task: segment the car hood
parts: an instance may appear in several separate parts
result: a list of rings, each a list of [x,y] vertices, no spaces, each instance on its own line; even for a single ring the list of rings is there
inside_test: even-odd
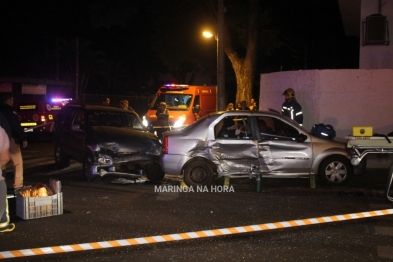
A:
[[[98,127],[93,127],[90,135],[94,140],[100,148],[108,149],[116,152],[123,153],[137,153],[155,150],[156,149],[161,150],[162,145],[157,137],[153,134],[149,132],[145,131],[135,130],[131,128],[123,127],[118,127],[100,126]]]

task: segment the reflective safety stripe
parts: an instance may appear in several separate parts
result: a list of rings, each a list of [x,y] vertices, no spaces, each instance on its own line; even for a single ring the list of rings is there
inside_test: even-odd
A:
[[[372,217],[388,215],[393,214],[393,209],[387,209],[383,210],[380,210],[347,214],[303,219],[278,222],[234,227],[190,232],[165,235],[150,236],[144,237],[126,239],[105,241],[85,243],[68,245],[36,248],[30,249],[6,251],[0,252],[0,259],[21,257],[41,255],[59,253],[81,251],[97,249],[112,248],[124,246],[129,246],[145,244],[150,244],[162,242],[167,242],[219,236],[243,233],[248,233],[267,230],[278,229],[310,225],[335,222]]]
[[[300,112],[296,113],[296,116],[303,114],[301,113],[303,112]]]

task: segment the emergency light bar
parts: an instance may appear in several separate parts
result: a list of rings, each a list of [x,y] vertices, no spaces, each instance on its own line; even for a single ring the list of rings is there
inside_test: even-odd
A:
[[[50,101],[55,102],[67,102],[72,101],[72,98],[54,98]]]
[[[190,89],[187,87],[190,85],[186,85],[170,84],[165,84],[167,85],[163,85],[160,89],[162,92],[169,91],[178,91]]]

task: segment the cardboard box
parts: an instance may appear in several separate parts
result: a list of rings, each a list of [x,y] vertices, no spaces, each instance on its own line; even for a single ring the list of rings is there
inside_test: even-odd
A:
[[[352,132],[353,130],[352,135],[356,137],[368,137],[373,136],[373,127],[369,126],[354,126]]]
[[[63,200],[62,193],[58,193],[50,196],[44,197],[24,197],[20,195],[17,195],[17,206],[16,210],[17,216],[25,220],[40,218],[63,214]]]

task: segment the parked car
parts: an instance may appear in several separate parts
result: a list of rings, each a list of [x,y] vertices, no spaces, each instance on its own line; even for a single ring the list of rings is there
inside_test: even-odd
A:
[[[41,99],[36,99],[24,100],[16,101],[14,107],[17,114],[22,127],[26,133],[30,133],[35,135],[42,134],[47,134],[53,132],[53,123],[54,119],[61,108],[72,99],[68,98],[60,98],[48,101]]]
[[[152,181],[161,180],[165,175],[162,171],[159,162],[159,156],[162,149],[162,145],[157,136],[147,131],[138,115],[133,111],[108,106],[72,104],[70,103],[63,107],[59,112],[55,120],[54,135],[55,148],[54,153],[55,162],[58,167],[67,167],[71,158],[83,163],[83,172],[88,181],[100,176],[123,176],[137,178],[145,174],[148,179]]]
[[[163,153],[160,160],[164,173],[169,174],[183,176],[186,184],[190,186],[209,185],[213,179],[225,176],[232,177],[246,177],[252,174],[251,170],[261,172],[263,177],[301,177],[316,173],[323,181],[334,184],[342,184],[354,173],[354,169],[350,162],[352,154],[352,149],[347,148],[345,143],[315,137],[305,130],[294,121],[275,112],[253,111],[227,111],[213,113],[204,117],[181,130],[165,132],[163,136]],[[358,169],[356,173],[362,173],[365,171]]]

